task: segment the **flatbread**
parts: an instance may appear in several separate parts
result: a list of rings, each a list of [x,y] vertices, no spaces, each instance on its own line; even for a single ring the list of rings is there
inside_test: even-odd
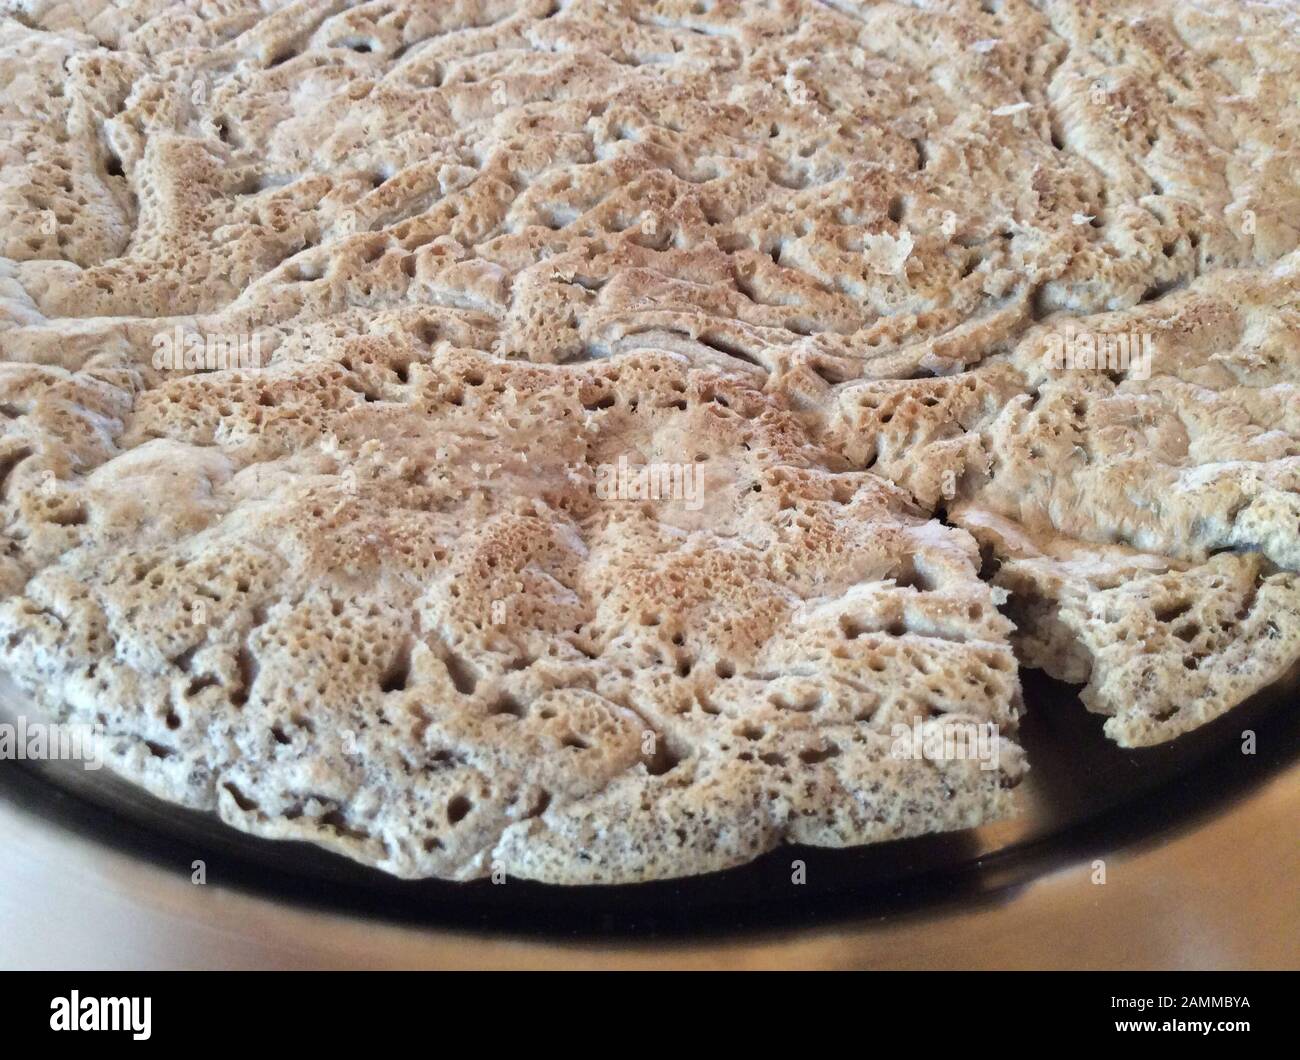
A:
[[[102,725],[114,767],[161,795],[263,836],[306,838],[398,875],[468,879],[497,872],[554,882],[624,882],[725,869],[785,842],[840,846],[972,826],[1010,813],[1023,762],[1016,658],[1078,682],[1121,744],[1156,743],[1211,719],[1278,676],[1299,656],[1296,366],[1300,140],[1294,11],[1256,4],[861,4],[849,1],[594,2],[65,4],[5,0],[0,35],[0,491],[0,641],[5,669],[52,715]],[[1084,330],[1155,335],[1152,375],[1051,367],[1043,345],[1068,322]],[[932,723],[996,733],[992,759],[900,753],[899,735]]]

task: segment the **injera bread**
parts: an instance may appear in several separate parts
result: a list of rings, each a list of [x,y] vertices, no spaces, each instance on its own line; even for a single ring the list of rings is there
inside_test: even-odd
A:
[[[627,882],[724,869],[786,842],[841,846],[971,826],[1008,814],[1023,770],[1017,659],[1074,682],[1120,744],[1152,744],[1197,727],[1274,680],[1300,656],[1300,191],[1299,20],[1292,4],[971,0],[871,4],[847,0],[600,0],[0,2],[0,663],[45,712],[105,728],[113,767],[158,794],[264,836],[308,839],[400,876],[469,879],[494,872],[554,882]],[[998,767],[893,754],[896,726],[941,719],[997,726]],[[1043,354],[1064,327],[1148,339],[1152,370],[1061,368]],[[256,339],[262,362],[238,368],[158,361],[159,335]],[[699,497],[611,497],[600,485],[610,467],[689,467]]]

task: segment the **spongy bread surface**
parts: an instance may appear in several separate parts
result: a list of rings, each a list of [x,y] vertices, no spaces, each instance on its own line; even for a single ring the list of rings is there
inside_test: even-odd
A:
[[[1281,4],[898,3],[798,0],[684,2],[60,3],[4,1],[0,37],[0,477],[3,481],[0,628],[4,667],[52,712],[105,726],[116,766],[154,791],[263,835],[307,837],[399,875],[470,879],[493,870],[558,882],[623,882],[725,868],[784,842],[846,845],[977,824],[1008,812],[1019,775],[1017,659],[1086,684],[1085,701],[1126,745],[1166,740],[1228,710],[1300,657],[1300,411],[1294,383],[1300,351],[1300,119],[1295,10]],[[939,718],[997,726],[999,768],[891,754],[896,727]],[[1150,337],[1151,372],[1052,368],[1044,344],[1065,327]],[[256,339],[265,364],[218,371],[158,362],[158,337],[176,330]],[[688,466],[699,498],[609,498],[601,477],[619,466]]]

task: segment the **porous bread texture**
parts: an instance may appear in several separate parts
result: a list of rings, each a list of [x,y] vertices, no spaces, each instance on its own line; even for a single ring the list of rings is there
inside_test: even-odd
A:
[[[1041,548],[1019,527],[985,510],[960,504],[951,516],[1000,558],[992,583],[1009,592],[1008,614],[1018,626],[1014,647],[1020,661],[1067,682],[1087,683],[1080,696],[1089,709],[1108,716],[1104,732],[1125,748],[1162,743],[1209,722],[1258,690],[1285,676],[1300,655],[1300,576],[1275,569],[1259,553],[1220,553],[1199,564],[1137,552],[1123,546],[1093,545],[1051,537]]]
[[[1300,374],[1300,253],[1293,253],[1268,270],[1224,270],[1135,309],[1080,317],[1056,315],[1028,328],[1010,351],[994,354],[971,371],[935,378],[857,382],[840,387],[825,413],[821,438],[853,465],[890,477],[931,508],[966,498],[1021,524],[1033,536],[1053,535],[1132,548],[1197,562],[1222,549],[1262,552],[1273,563],[1292,570],[1300,566],[1300,393],[1294,381]],[[1052,365],[1050,337],[1070,333],[1141,338],[1150,355],[1149,372],[1131,367],[1080,371]]]
[[[725,868],[787,841],[841,845],[970,826],[1006,813],[1024,762],[1013,740],[1020,703],[1009,621],[996,608],[1009,589],[1025,660],[1090,683],[1085,697],[1121,743],[1166,739],[1228,708],[1296,658],[1296,303],[1300,146],[1294,10],[1257,4],[955,2],[930,8],[824,0],[195,3],[0,1],[0,502],[0,639],[5,667],[54,714],[105,724],[115,766],[156,792],[264,835],[305,837],[400,875],[470,879],[492,870],[557,882],[623,882]],[[1041,338],[1064,319],[1095,328],[1147,328],[1161,336],[1150,381],[1044,369]],[[998,727],[1000,768],[892,755],[894,727],[937,717]],[[265,368],[203,372],[154,367],[154,337],[177,328],[260,339]],[[598,477],[620,462],[691,464],[703,477],[702,504],[603,497]],[[1003,565],[983,581],[975,536]]]
[[[971,482],[981,502],[1022,522],[1033,533],[1048,531],[1088,541],[1125,544],[1146,551],[1197,562],[1224,548],[1260,552],[1278,567],[1300,568],[1300,347],[1300,254],[1293,253],[1270,270],[1225,270],[1140,308],[1068,321],[1099,335],[1141,336],[1150,352],[1150,379],[1131,368],[1108,372],[1052,369],[1043,337],[1068,325],[1055,316],[1029,332],[1007,359],[1020,373],[1027,391],[1009,402],[987,429],[988,480]]]
[[[978,536],[996,567],[994,583],[1009,590],[1020,660],[1067,681],[1087,683],[1082,699],[1089,708],[1114,717],[1105,730],[1125,746],[1159,742],[1212,719],[1285,674],[1300,656],[1294,572],[1300,565],[1300,375],[1300,255],[1293,253],[1268,270],[1224,270],[1132,310],[1080,317],[1054,315],[1027,329],[1015,347],[960,375],[935,379],[863,382],[843,387],[821,437],[850,462],[889,477]],[[1150,364],[1086,371],[1054,367],[1047,337],[1065,330],[1149,339]],[[1179,623],[1174,637],[1160,618],[1170,594],[1207,611]]]
[[[412,360],[410,342],[361,337],[333,341],[318,358],[283,358],[257,378],[199,374],[163,382],[136,398],[121,452],[32,515],[78,539],[0,608],[8,662],[53,707],[107,726],[116,762],[152,789],[264,835],[311,837],[404,876],[478,877],[495,865],[511,874],[571,883],[643,879],[733,866],[784,840],[838,846],[974,824],[1004,813],[1022,762],[1012,740],[1003,740],[998,766],[892,758],[896,727],[938,716],[1014,731],[1020,700],[1008,624],[978,574],[975,541],[920,514],[903,491],[872,475],[835,467],[776,400],[739,376],[693,367],[681,356],[647,349],[583,366],[530,366],[443,344]],[[601,468],[629,456],[635,466],[686,457],[703,477],[700,503],[600,501],[593,482]],[[10,483],[22,490],[43,462],[34,454],[13,470]],[[56,400],[41,393],[33,414]]]

